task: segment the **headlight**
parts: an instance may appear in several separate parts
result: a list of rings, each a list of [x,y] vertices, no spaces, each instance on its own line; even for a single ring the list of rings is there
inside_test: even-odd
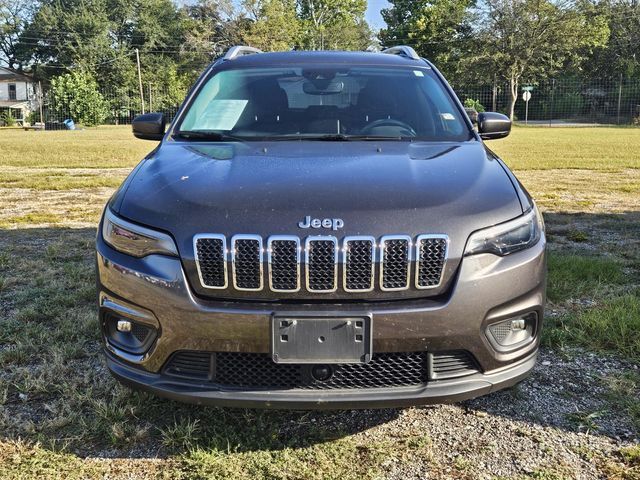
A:
[[[123,253],[136,257],[143,257],[152,254],[160,254],[165,255],[178,256],[177,249],[173,240],[169,235],[134,224],[115,216],[107,206],[104,218],[102,232],[103,238],[106,243],[115,249]]]
[[[492,253],[496,255],[503,256],[528,248],[536,244],[539,240],[544,230],[544,226],[542,218],[535,204],[533,208],[523,215],[513,220],[488,228],[474,232],[470,237],[465,250],[465,256],[480,253]]]

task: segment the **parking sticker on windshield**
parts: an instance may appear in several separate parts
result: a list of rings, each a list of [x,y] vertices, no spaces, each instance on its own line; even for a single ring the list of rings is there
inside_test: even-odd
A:
[[[455,120],[455,116],[453,114],[446,112],[445,113],[441,113],[441,117],[445,120]]]
[[[423,72],[418,70],[414,70],[413,72],[415,76],[420,77],[424,77],[424,73]]]
[[[198,123],[197,129],[210,130],[219,130],[228,131],[234,128],[243,112],[248,104],[248,100],[212,100],[207,107],[205,112],[200,119]]]

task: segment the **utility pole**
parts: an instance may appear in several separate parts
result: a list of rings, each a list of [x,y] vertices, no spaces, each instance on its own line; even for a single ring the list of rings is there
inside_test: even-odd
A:
[[[137,67],[137,69],[139,82],[139,86],[142,114],[146,113],[145,112],[145,108],[144,97],[142,80],[141,75],[141,69],[140,64],[139,51],[137,47],[135,50],[136,55]]]
[[[618,92],[617,107],[617,124],[620,124],[621,104],[623,75],[621,72],[620,77],[619,88]]]
[[[38,84],[38,101],[40,116],[40,121],[44,126],[43,107],[43,94],[41,81],[39,81]]]

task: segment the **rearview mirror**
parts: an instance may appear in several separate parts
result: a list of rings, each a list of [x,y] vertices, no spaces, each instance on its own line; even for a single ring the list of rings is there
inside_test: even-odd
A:
[[[132,127],[133,133],[136,138],[147,140],[161,141],[164,135],[166,123],[164,114],[160,113],[149,113],[135,117],[132,123]]]
[[[478,132],[481,138],[485,140],[504,138],[509,135],[511,128],[511,122],[509,118],[502,114],[494,112],[483,112],[478,114]]]

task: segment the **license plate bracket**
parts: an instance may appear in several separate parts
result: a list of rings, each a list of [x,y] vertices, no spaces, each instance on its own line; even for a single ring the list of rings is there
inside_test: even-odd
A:
[[[355,363],[366,363],[371,359],[372,353],[371,317],[366,315],[342,316],[311,316],[291,314],[274,314],[271,321],[272,353],[273,361],[277,363],[322,364]]]

